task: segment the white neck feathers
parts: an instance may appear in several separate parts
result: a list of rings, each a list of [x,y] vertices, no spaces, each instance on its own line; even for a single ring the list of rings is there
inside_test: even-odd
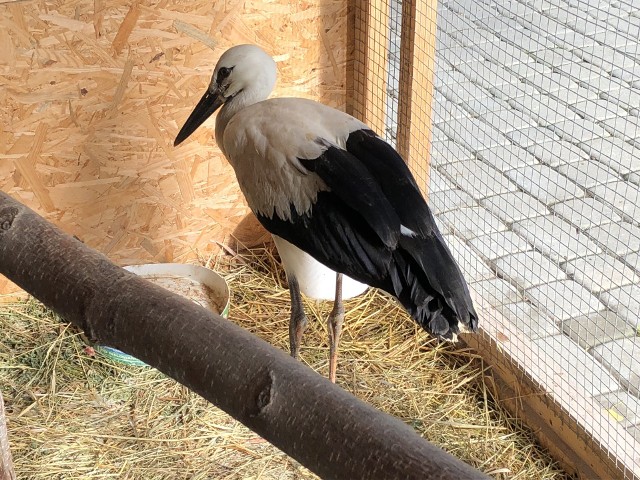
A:
[[[275,86],[276,74],[275,64],[271,58],[267,57],[270,63],[257,66],[258,70],[250,81],[243,82],[244,84],[233,97],[227,99],[217,116],[215,132],[216,136],[216,141],[219,147],[226,156],[223,143],[223,137],[225,129],[229,122],[238,112],[247,107],[267,99]]]

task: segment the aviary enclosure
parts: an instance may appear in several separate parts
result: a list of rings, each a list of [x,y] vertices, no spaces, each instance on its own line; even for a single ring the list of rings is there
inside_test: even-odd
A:
[[[205,261],[223,250],[259,245],[268,239],[250,218],[230,168],[212,141],[211,123],[180,149],[171,148],[175,133],[208,82],[212,66],[225,48],[237,43],[258,43],[275,56],[280,74],[276,95],[309,97],[347,111],[364,120],[396,146],[419,179],[451,247],[469,279],[482,320],[481,333],[463,339],[489,366],[500,402],[531,427],[538,439],[567,470],[583,478],[636,478],[640,473],[640,416],[638,351],[640,218],[640,8],[632,1],[545,0],[445,1],[190,2],[181,6],[165,2],[97,2],[0,2],[0,121],[0,188],[120,264]],[[0,293],[19,293],[17,288],[1,277]]]

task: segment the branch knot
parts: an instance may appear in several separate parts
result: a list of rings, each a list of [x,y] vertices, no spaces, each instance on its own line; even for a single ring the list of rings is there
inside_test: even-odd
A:
[[[4,209],[0,210],[0,234],[5,231],[8,231],[12,226],[13,222],[15,218],[18,214],[18,209],[14,207],[9,207]]]
[[[257,393],[255,399],[255,412],[251,416],[255,417],[256,416],[261,415],[270,404],[272,400],[273,390],[272,392],[274,382],[273,373],[267,370],[265,378],[262,381],[258,383]]]

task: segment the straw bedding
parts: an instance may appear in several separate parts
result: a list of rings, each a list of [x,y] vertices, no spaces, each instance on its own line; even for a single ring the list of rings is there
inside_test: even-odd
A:
[[[0,305],[0,384],[6,403],[10,442],[19,479],[108,478],[129,479],[293,479],[316,478],[313,474],[215,407],[153,369],[117,365],[86,346],[80,333],[33,300]],[[563,479],[568,478],[536,443],[532,435],[494,400],[491,377],[476,354],[458,345],[436,345],[392,300],[373,290],[346,302],[345,330],[340,350],[338,384],[362,399],[412,425],[422,436],[498,479]],[[240,255],[222,255],[203,261],[226,277],[232,292],[230,319],[278,347],[288,349],[289,297],[284,277],[270,248],[262,248]],[[310,322],[303,341],[302,360],[322,375],[328,375],[326,319],[332,304],[306,301]]]

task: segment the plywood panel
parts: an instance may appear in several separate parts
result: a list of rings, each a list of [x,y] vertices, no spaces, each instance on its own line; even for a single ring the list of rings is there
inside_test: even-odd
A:
[[[280,79],[275,95],[303,96],[345,109],[347,1],[168,2],[83,0],[71,2],[24,2],[0,4],[0,188],[41,213],[45,217],[122,264],[156,261],[184,261],[213,253],[248,212],[232,171],[213,142],[213,119],[206,123],[191,139],[177,149],[172,146],[174,136],[205,89],[217,57],[227,48],[238,43],[257,43],[277,58]],[[13,290],[2,278],[0,293]]]

